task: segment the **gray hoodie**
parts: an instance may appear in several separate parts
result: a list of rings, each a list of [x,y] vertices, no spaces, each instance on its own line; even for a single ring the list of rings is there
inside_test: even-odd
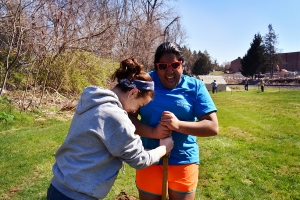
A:
[[[109,90],[93,86],[85,88],[79,101],[67,136],[55,155],[56,161],[52,170],[54,175],[51,182],[60,192],[71,198],[78,200],[102,199],[106,196],[113,185],[115,180],[122,165],[122,161],[126,162],[132,167],[138,169],[144,168],[158,162],[160,157],[152,151],[145,151],[139,136],[134,134],[135,130],[134,126],[128,117],[127,112],[122,109],[122,106],[116,94]]]

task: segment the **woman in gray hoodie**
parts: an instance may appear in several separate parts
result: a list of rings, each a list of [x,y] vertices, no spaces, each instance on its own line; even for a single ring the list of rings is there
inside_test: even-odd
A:
[[[111,90],[93,86],[85,88],[79,101],[67,136],[64,141],[55,154],[56,161],[53,167],[53,177],[47,195],[47,200],[67,200],[71,199],[86,200],[103,199],[108,193],[117,177],[123,161],[136,169],[144,168],[158,162],[160,158],[173,149],[173,142],[172,138],[160,139],[160,146],[155,149],[148,151],[144,149],[139,136],[134,134],[135,128],[128,116],[128,112],[136,112],[140,107],[145,105],[153,99],[154,95],[154,84],[151,78],[147,73],[143,71],[143,66],[137,62],[134,58],[129,58],[121,61],[120,66],[112,76],[112,81],[117,79],[118,84]]]

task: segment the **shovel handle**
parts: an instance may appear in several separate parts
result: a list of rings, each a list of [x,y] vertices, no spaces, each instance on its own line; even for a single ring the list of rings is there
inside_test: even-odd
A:
[[[164,156],[163,157],[163,172],[162,187],[162,200],[167,200],[168,194],[168,158],[170,158],[166,155]]]

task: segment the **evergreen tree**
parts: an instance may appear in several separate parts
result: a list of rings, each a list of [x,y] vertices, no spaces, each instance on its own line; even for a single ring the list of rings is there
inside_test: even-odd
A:
[[[212,70],[212,65],[211,63],[209,53],[208,55],[207,51],[203,51],[205,52],[203,53],[202,54],[200,50],[198,53],[198,58],[195,63],[193,67],[192,73],[196,75],[205,75],[209,74]]]
[[[194,63],[193,62],[191,50],[189,49],[188,49],[185,45],[182,49],[185,60],[185,64],[183,73],[187,75],[191,75],[191,67],[192,67]]]
[[[255,74],[263,71],[265,64],[265,59],[264,54],[265,50],[263,44],[263,40],[260,34],[259,33],[254,35],[254,38],[249,49],[246,54],[241,60],[242,69],[239,71],[241,72],[243,76],[251,76],[253,79],[253,77]]]
[[[277,43],[277,41],[278,35],[276,35],[274,30],[273,29],[272,24],[269,24],[268,27],[269,31],[264,38],[264,44],[267,57],[268,63],[268,64],[270,71],[271,77],[273,77],[274,67],[274,65],[278,64],[279,60],[279,56],[276,54],[276,50],[275,46]]]
[[[212,71],[213,67],[217,67],[218,65],[217,60],[214,60],[214,65],[211,61],[211,60],[210,56],[206,50],[202,53],[203,52],[199,51],[198,52],[194,50],[193,52],[188,48],[185,46],[184,45],[182,49],[185,60],[185,68],[183,73],[189,75],[195,74],[196,75],[205,75]]]

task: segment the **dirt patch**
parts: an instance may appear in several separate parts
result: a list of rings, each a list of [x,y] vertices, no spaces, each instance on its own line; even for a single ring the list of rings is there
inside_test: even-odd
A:
[[[66,111],[57,113],[55,116],[55,118],[56,118],[61,121],[68,121],[70,118],[71,120],[74,114],[74,111],[72,110],[70,111]]]
[[[120,194],[113,200],[138,200],[138,198],[136,198],[127,194],[125,191],[124,191],[120,192]]]
[[[271,85],[284,85],[288,86],[293,85],[300,85],[300,79],[294,79],[286,78],[284,79],[274,79],[268,80],[268,84]]]
[[[66,97],[58,93],[50,93],[46,91],[42,96],[41,94],[42,92],[37,90],[37,91],[30,90],[26,91],[7,91],[7,90],[3,93],[3,97],[8,99],[9,104],[13,105],[19,108],[20,112],[25,111],[33,111],[38,110],[50,116],[57,115],[57,114],[63,116],[64,114],[68,118],[73,115],[78,102],[79,96]]]

